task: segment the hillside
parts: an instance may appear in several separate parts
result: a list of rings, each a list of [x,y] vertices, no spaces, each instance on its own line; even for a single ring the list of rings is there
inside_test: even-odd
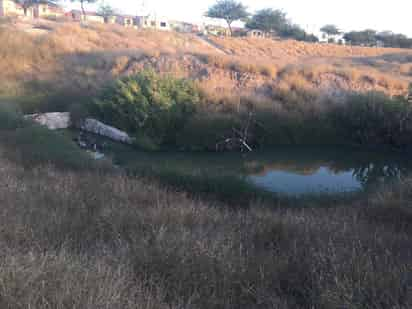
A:
[[[24,23],[3,23],[0,29],[0,38],[3,43],[0,48],[0,64],[2,88],[0,92],[1,97],[13,100],[17,95],[21,101],[23,95],[27,95],[33,105],[40,92],[61,92],[75,96],[93,92],[106,82],[120,76],[133,74],[145,68],[153,68],[159,72],[188,77],[197,82],[212,97],[217,99],[226,97],[253,96],[263,99],[272,98],[272,91],[301,89],[328,94],[343,91],[358,91],[379,90],[391,95],[406,95],[408,84],[411,80],[412,52],[407,50],[354,47],[261,39],[239,38],[203,38],[192,35],[164,32],[141,31],[114,26],[96,25],[82,26],[71,23],[56,23],[42,21],[34,24]]]

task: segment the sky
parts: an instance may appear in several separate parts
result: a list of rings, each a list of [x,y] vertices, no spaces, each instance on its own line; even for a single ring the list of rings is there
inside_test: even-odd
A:
[[[293,22],[298,24],[310,32],[317,33],[319,28],[326,24],[334,24],[344,31],[369,29],[371,28],[379,31],[390,30],[399,33],[403,33],[412,37],[412,0],[347,0],[343,1],[331,0],[313,0],[309,1],[301,0],[243,0],[242,3],[248,7],[251,12],[264,8],[281,9],[285,11]],[[214,4],[217,0],[104,0],[124,13],[132,15],[144,15],[140,12],[149,13],[155,13],[159,16],[190,22],[201,22],[205,19],[202,17],[208,7]]]

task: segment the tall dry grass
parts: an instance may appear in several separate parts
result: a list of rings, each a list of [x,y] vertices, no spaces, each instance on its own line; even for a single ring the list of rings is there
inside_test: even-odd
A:
[[[247,57],[261,57],[282,60],[295,60],[299,58],[315,57],[326,58],[368,57],[374,57],[386,54],[410,54],[404,50],[392,48],[376,48],[353,46],[348,46],[333,44],[310,43],[292,40],[278,40],[250,38],[222,37],[211,37],[211,40],[218,46],[230,54]]]
[[[269,205],[251,205],[249,209],[237,210],[187,198],[184,193],[166,191],[155,185],[119,174],[112,174],[60,172],[51,167],[44,167],[31,170],[21,168],[1,158],[0,189],[1,208],[0,213],[0,244],[2,248],[0,256],[0,304],[2,308],[274,308],[411,308],[412,302],[410,274],[412,270],[411,258],[412,252],[409,200],[411,188],[406,183],[401,197],[395,189],[392,194],[358,205],[335,205],[331,208],[282,209]]]
[[[268,98],[267,88],[279,86],[292,89],[297,82],[322,94],[332,91],[382,91],[389,95],[407,95],[407,85],[411,78],[408,73],[409,52],[389,49],[368,48],[327,45],[290,41],[261,40],[245,38],[211,38],[213,45],[195,35],[130,29],[114,25],[81,25],[74,23],[48,22],[44,25],[33,25],[43,29],[46,34],[36,35],[24,32],[25,27],[8,23],[2,25],[0,29],[0,40],[5,43],[0,46],[0,80],[3,86],[0,92],[0,97],[21,104],[29,112],[67,109],[68,101],[80,101],[94,95],[105,84],[120,76],[135,74],[143,69],[152,68],[163,74],[170,74],[188,78],[199,82],[206,92],[216,97],[243,95]]]

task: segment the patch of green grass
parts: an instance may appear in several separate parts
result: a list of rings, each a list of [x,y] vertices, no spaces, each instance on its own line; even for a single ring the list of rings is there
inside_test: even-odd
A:
[[[9,158],[24,166],[30,167],[38,165],[51,164],[62,168],[77,169],[84,169],[97,168],[98,164],[88,155],[83,151],[67,136],[57,131],[52,131],[44,127],[24,119],[21,113],[15,106],[2,104],[0,107],[0,143],[7,148],[5,150]]]
[[[0,103],[0,131],[5,130],[11,130],[23,126],[24,121],[21,113],[18,108],[14,105],[5,103]]]
[[[33,166],[41,164],[53,164],[62,168],[79,169],[86,169],[91,168],[94,164],[93,160],[73,142],[58,132],[51,131],[41,126],[34,124],[30,124],[11,132],[7,132],[3,137],[7,139],[6,144],[10,146],[14,151],[19,161],[26,166]]]

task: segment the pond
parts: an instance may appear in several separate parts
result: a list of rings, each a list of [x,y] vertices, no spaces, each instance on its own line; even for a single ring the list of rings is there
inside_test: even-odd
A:
[[[394,182],[412,173],[412,164],[406,155],[387,152],[380,153],[371,151],[361,151],[357,149],[315,147],[279,147],[270,151],[247,153],[191,153],[171,152],[149,153],[124,148],[111,150],[114,161],[121,166],[148,174],[154,174],[160,177],[174,173],[174,175],[203,177],[211,179],[225,178],[229,176],[238,178],[250,185],[269,192],[290,195],[321,194],[325,193],[329,194],[364,191],[373,188],[377,185]]]

